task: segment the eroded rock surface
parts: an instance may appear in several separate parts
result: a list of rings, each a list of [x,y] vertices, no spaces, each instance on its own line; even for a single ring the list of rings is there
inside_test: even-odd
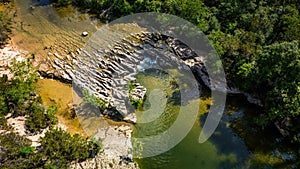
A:
[[[136,169],[139,167],[133,161],[131,152],[132,152],[131,134],[132,132],[131,127],[123,125],[121,126],[109,126],[102,128],[100,128],[94,138],[102,140],[102,148],[101,152],[97,154],[95,158],[86,161],[81,163],[73,164],[70,168],[77,169],[93,169],[97,168],[106,169]]]
[[[89,90],[92,94],[103,99],[109,104],[117,109],[123,116],[127,120],[135,122],[136,117],[132,114],[133,110],[130,107],[128,88],[128,82],[135,80],[135,74],[140,71],[146,68],[163,69],[169,69],[173,68],[180,69],[195,66],[203,67],[202,57],[197,55],[190,49],[186,46],[171,38],[159,34],[155,34],[146,32],[142,32],[138,34],[132,34],[128,37],[126,32],[114,34],[110,31],[100,33],[100,35],[106,34],[106,37],[101,37],[93,36],[82,50],[63,57],[58,54],[53,54],[54,58],[51,62],[52,67],[50,71],[54,72],[50,75],[67,82],[73,81],[73,86],[80,90],[84,88]],[[132,95],[142,101],[146,92],[145,88],[140,85]],[[45,68],[48,66],[41,65],[40,73],[49,74],[49,69]],[[103,45],[104,42],[108,45]],[[126,35],[126,38],[122,37]],[[110,45],[112,42],[113,46]]]

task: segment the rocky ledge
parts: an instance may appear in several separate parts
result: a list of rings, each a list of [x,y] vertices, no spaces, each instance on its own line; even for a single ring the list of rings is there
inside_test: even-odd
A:
[[[63,56],[53,54],[54,58],[48,60],[49,64],[43,63],[40,67],[40,73],[45,76],[49,77],[53,77],[65,82],[73,82],[73,87],[79,90],[86,88],[94,95],[101,98],[110,105],[118,110],[127,121],[135,122],[136,118],[130,106],[131,104],[129,98],[128,82],[136,81],[134,75],[146,66],[155,62],[160,66],[162,65],[167,68],[181,67],[178,60],[182,60],[186,65],[203,67],[203,64],[201,56],[197,56],[193,51],[186,46],[180,45],[173,39],[159,34],[155,34],[147,32],[143,32],[136,34],[126,35],[126,38],[122,38],[122,35],[113,42],[113,45],[107,45],[108,49],[98,44],[106,43],[108,40],[102,37],[91,38],[84,49],[77,51],[77,54],[71,53],[71,55]],[[132,96],[141,100],[143,100],[146,89],[139,85]],[[108,34],[111,32],[104,32],[101,34]],[[155,56],[158,54],[162,55],[159,57]]]
[[[71,169],[93,169],[97,168],[106,169],[136,169],[138,168],[137,164],[133,162],[133,157],[130,153],[132,152],[131,135],[132,132],[131,127],[123,125],[121,126],[107,126],[99,129],[94,138],[102,140],[102,148],[101,152],[96,155],[95,158],[80,163],[76,163],[72,164]]]
[[[115,34],[108,30],[103,29],[102,32],[97,32],[98,36],[92,36],[83,49],[79,49],[74,52],[69,52],[65,57],[55,53],[51,54],[52,58],[48,58],[45,62],[41,64],[39,71],[43,76],[56,78],[64,82],[72,83],[79,93],[83,89],[88,89],[94,95],[101,98],[109,105],[116,108],[126,121],[136,122],[136,117],[132,110],[129,98],[128,86],[128,82],[135,81],[134,75],[146,64],[153,62],[159,66],[163,64],[167,67],[178,66],[177,63],[180,60],[191,69],[200,82],[212,90],[219,88],[216,86],[212,86],[210,82],[209,76],[204,64],[204,57],[198,55],[186,45],[173,38],[156,33],[151,33],[143,31],[139,33],[129,35],[123,32]],[[247,97],[249,102],[262,106],[261,102],[258,98],[234,88],[227,86],[226,91],[230,94],[242,94]],[[143,99],[145,92],[137,92],[135,97]],[[223,83],[221,79],[216,85]],[[141,91],[146,90],[141,87]],[[157,54],[163,55],[158,57]]]

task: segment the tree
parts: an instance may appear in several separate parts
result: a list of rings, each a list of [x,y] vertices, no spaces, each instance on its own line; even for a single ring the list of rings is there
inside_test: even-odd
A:
[[[6,164],[13,163],[13,161],[19,158],[21,153],[21,147],[28,146],[29,144],[29,140],[16,134],[12,132],[4,134],[2,134],[0,136],[0,144],[1,142],[0,151],[0,168],[2,168],[1,166]]]
[[[300,110],[300,54],[299,45],[297,41],[289,42],[276,43],[269,46],[264,47],[259,53],[259,58],[257,61],[257,70],[256,74],[257,79],[256,86],[262,86],[266,89],[265,98],[265,105],[267,114],[263,114],[261,120],[262,125],[266,125],[267,123],[274,122],[274,120],[281,120],[287,117],[295,117],[299,116]]]
[[[50,128],[56,124],[57,124],[57,120],[56,113],[57,107],[53,106],[49,107],[45,112],[45,109],[41,104],[37,102],[36,104],[36,102],[32,104],[34,108],[32,108],[32,112],[31,112],[29,117],[26,119],[25,124],[28,130],[33,133],[38,132],[39,132],[43,129],[50,127]]]
[[[279,32],[275,35],[280,35],[277,37],[273,37],[281,41],[285,41],[300,40],[300,28],[299,30],[300,24],[300,19],[299,10],[297,10],[297,7],[292,5],[287,5],[289,6],[285,7],[284,6],[283,13],[280,18],[280,20],[277,26],[277,32]]]
[[[10,67],[10,71],[13,75],[13,78],[7,84],[5,95],[4,94],[7,104],[13,111],[14,116],[27,115],[25,114],[29,112],[27,110],[30,106],[32,98],[34,100],[35,93],[34,95],[35,86],[34,84],[37,78],[37,74],[35,69],[33,68],[32,61],[28,59],[29,60],[27,60],[23,62],[16,62],[15,59],[12,65],[14,66]]]

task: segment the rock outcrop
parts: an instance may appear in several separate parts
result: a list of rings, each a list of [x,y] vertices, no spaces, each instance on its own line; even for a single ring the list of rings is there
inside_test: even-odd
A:
[[[85,161],[85,162],[74,164],[69,168],[72,169],[112,169],[138,169],[138,167],[135,162],[134,164],[133,162],[122,159],[122,157],[118,158],[110,157],[105,154],[106,153],[100,152],[96,157],[90,160]]]
[[[133,89],[130,90],[129,88],[129,94],[132,98],[130,99],[135,100],[144,100],[145,94],[146,96],[147,89],[140,84],[138,83],[132,83]]]
[[[131,136],[132,131],[131,127],[122,125],[123,126],[109,126],[102,128],[98,129],[98,131],[93,138],[102,140],[102,148],[101,152],[96,155],[93,159],[85,161],[81,163],[74,164],[70,167],[73,169],[93,169],[97,168],[106,169],[136,169],[138,168],[137,164],[133,162],[132,155],[129,153],[132,151]]]
[[[66,52],[62,54],[50,52],[46,62],[40,65],[40,73],[44,76],[58,79],[64,82],[73,83],[73,87],[79,92],[83,89],[88,89],[94,95],[101,98],[109,105],[116,108],[127,121],[135,122],[136,118],[133,112],[129,98],[128,82],[135,81],[135,74],[147,68],[161,69],[162,66],[165,69],[177,67],[178,68],[183,67],[179,61],[190,68],[198,80],[203,84],[212,90],[223,88],[222,84],[227,84],[223,79],[215,79],[217,83],[211,84],[209,75],[204,64],[205,56],[199,56],[187,46],[176,39],[156,33],[143,32],[136,34],[131,34],[128,37],[128,32],[124,31],[120,31],[116,33],[111,31],[107,28],[95,33],[100,35],[96,35],[92,36],[83,49],[79,48],[74,52]],[[249,102],[262,106],[261,102],[258,98],[234,88],[228,86],[223,90],[230,94],[242,94],[247,97]],[[141,90],[135,93],[140,92],[139,99],[143,100],[144,90],[141,85]]]
[[[10,66],[12,61],[15,59],[17,61],[23,61],[25,56],[27,53],[23,51],[19,50],[14,47],[10,46],[7,46],[2,49],[0,49],[0,77],[4,76],[2,75],[7,75],[9,80],[12,76],[9,71],[8,67]]]
[[[135,122],[136,117],[132,114],[133,110],[130,107],[128,83],[135,80],[134,74],[146,68],[162,69],[177,68],[182,67],[182,63],[178,63],[180,59],[188,66],[203,66],[201,57],[197,56],[192,50],[187,47],[182,45],[180,46],[177,42],[170,38],[159,34],[154,34],[146,32],[143,32],[139,34],[131,34],[131,37],[123,38],[121,34],[118,40],[114,41],[113,46],[103,47],[105,45],[100,45],[103,41],[107,42],[105,38],[101,39],[100,37],[89,40],[85,48],[64,57],[58,54],[53,54],[53,59],[48,59],[50,63],[48,66],[41,64],[40,73],[48,77],[53,77],[65,82],[70,82],[72,81],[75,88],[80,89],[86,88],[94,95],[99,97],[118,110],[129,121]],[[141,86],[139,86],[132,96],[136,97],[142,101],[146,91],[142,86]],[[108,33],[101,33],[104,34],[109,34],[109,30]]]

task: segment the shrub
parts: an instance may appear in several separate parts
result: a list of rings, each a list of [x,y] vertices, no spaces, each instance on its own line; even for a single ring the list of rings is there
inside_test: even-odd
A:
[[[19,149],[20,155],[24,157],[28,157],[30,155],[34,153],[35,148],[31,146],[24,146]]]
[[[90,157],[94,154],[98,153],[101,147],[97,144],[94,142],[85,140],[77,134],[76,134],[72,136],[68,133],[64,131],[61,129],[53,129],[46,133],[46,134],[44,138],[42,139],[41,144],[41,150],[40,152],[47,158],[46,160],[47,166],[51,168],[56,167],[63,168],[67,167],[69,163],[75,160],[78,161],[82,161]]]

